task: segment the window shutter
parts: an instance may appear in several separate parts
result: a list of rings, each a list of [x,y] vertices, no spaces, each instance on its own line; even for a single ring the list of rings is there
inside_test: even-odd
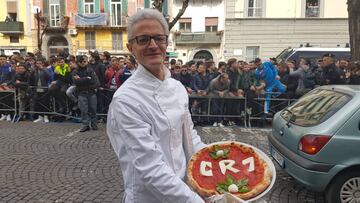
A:
[[[100,13],[100,0],[95,0],[94,3],[95,4],[94,13]]]
[[[127,0],[122,0],[121,4],[122,8],[122,16],[126,16],[127,14]]]
[[[66,15],[65,0],[60,0],[59,4],[60,2],[60,10],[61,18]]]
[[[43,0],[43,16],[49,16],[49,0]]]
[[[162,7],[162,12],[164,16],[167,16],[168,14],[168,0],[164,0]]]
[[[110,0],[104,0],[104,12],[110,14]]]
[[[77,0],[77,11],[79,14],[83,14],[84,12],[84,7],[83,0]]]
[[[144,0],[144,8],[150,8],[150,0]]]

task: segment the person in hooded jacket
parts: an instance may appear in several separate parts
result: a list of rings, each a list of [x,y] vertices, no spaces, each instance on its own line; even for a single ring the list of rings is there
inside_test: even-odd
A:
[[[72,78],[75,85],[78,97],[78,102],[79,108],[81,112],[81,118],[83,126],[81,127],[80,132],[84,132],[90,130],[90,126],[92,130],[98,130],[97,123],[96,110],[97,104],[97,100],[96,91],[100,84],[97,76],[94,70],[88,66],[88,61],[86,56],[81,55],[77,57],[77,63],[78,67],[73,72]]]
[[[270,105],[271,95],[272,95],[274,90],[276,90],[280,93],[284,93],[286,90],[286,86],[280,82],[277,69],[271,62],[263,62],[261,66],[257,68],[255,74],[258,81],[264,81],[265,83],[265,89],[264,87],[265,93],[265,97],[264,112],[265,114],[269,114],[270,109]]]

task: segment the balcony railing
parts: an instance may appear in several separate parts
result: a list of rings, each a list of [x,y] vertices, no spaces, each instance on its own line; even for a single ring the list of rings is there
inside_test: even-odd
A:
[[[221,42],[221,35],[220,35],[216,32],[204,32],[202,33],[182,33],[176,36],[176,44],[220,44]]]
[[[115,15],[110,15],[109,22],[109,26],[114,27],[126,27],[127,25],[126,20],[126,16],[121,16],[121,17],[120,19],[120,15],[117,19]]]
[[[89,14],[76,14],[75,17],[75,23],[77,27],[86,27],[107,26],[108,24],[108,17],[107,13],[93,13]]]
[[[0,33],[7,34],[23,34],[24,32],[24,26],[23,22],[15,21],[11,21],[9,22],[0,22]]]
[[[94,28],[98,27],[101,28],[106,27],[119,28],[123,28],[127,26],[126,16],[119,16],[117,17],[113,15],[108,15],[108,13],[94,13],[92,14],[77,14],[75,15],[75,19],[76,27],[81,28]]]

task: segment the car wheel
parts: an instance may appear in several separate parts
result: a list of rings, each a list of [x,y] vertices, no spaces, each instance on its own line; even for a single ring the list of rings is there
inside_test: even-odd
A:
[[[339,176],[338,176],[331,182],[326,191],[326,197],[325,197],[328,203],[345,203],[360,202],[360,171],[356,170],[358,171],[352,171],[344,173]]]

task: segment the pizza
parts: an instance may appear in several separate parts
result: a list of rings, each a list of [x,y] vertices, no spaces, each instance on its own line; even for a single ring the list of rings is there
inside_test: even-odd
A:
[[[257,196],[267,189],[271,183],[272,177],[272,172],[269,166],[266,162],[252,147],[236,142],[225,142],[212,145],[204,148],[194,154],[188,164],[187,175],[189,185],[202,196],[207,197],[228,192],[244,200],[247,200]]]

